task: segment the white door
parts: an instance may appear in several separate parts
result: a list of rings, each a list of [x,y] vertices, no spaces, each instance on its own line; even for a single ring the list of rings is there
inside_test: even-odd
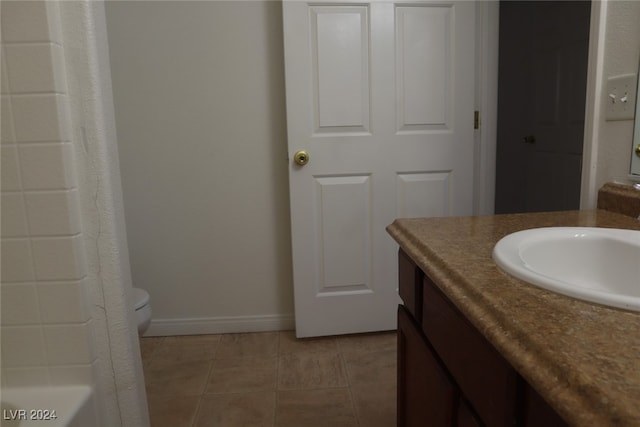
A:
[[[285,1],[283,5],[290,184],[296,335],[302,337],[386,330],[396,328],[397,288],[397,247],[384,229],[397,217],[468,215],[472,210],[475,4],[468,1],[426,1],[321,2]],[[294,155],[299,149],[308,152],[309,162],[302,166],[295,164]]]

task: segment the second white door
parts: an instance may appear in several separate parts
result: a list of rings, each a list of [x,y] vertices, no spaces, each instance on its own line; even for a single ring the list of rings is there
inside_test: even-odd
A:
[[[283,5],[284,21],[287,113],[290,165],[290,186],[296,335],[302,337],[387,330],[396,328],[397,286],[397,246],[384,230],[395,218],[464,215],[472,213],[475,4],[468,1],[421,1],[349,3],[285,1]],[[309,162],[301,166],[295,163],[294,154],[300,150],[308,152]]]

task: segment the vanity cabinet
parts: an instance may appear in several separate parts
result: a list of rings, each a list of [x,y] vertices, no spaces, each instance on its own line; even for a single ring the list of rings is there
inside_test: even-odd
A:
[[[466,427],[511,427],[515,426],[532,427],[550,427],[567,425],[464,316],[403,250],[399,251],[399,292],[404,304],[398,307],[398,427],[424,426],[443,427],[453,426]]]

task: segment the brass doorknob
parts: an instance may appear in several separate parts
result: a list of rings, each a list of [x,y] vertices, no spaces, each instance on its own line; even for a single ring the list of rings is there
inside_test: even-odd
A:
[[[635,147],[635,151],[636,155],[640,157],[640,144],[639,144]]]
[[[306,165],[309,161],[309,154],[304,150],[298,150],[294,155],[294,161],[296,164],[301,166]]]

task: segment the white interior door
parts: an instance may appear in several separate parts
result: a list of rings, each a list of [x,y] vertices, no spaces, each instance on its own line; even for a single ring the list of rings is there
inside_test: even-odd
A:
[[[387,330],[396,328],[397,284],[397,247],[384,229],[397,217],[468,215],[472,210],[475,4],[467,1],[430,1],[317,2],[285,1],[283,5],[290,184],[296,334],[301,337]],[[294,162],[294,153],[304,149],[309,155],[309,162],[301,167]]]

